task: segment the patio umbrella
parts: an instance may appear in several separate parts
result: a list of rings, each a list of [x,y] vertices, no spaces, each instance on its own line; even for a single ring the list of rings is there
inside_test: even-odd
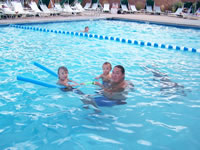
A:
[[[128,0],[121,0],[120,3],[128,6]]]
[[[146,0],[146,6],[152,6],[153,8],[154,4],[154,0]]]
[[[46,4],[48,7],[50,0],[39,0],[39,4]]]
[[[99,1],[97,0],[92,0],[92,4],[95,3],[99,3]]]
[[[67,2],[69,4],[74,0],[61,0],[61,5]]]

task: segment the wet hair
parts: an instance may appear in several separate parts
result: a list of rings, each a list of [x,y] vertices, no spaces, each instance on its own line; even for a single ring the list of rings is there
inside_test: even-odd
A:
[[[88,25],[87,27],[86,25],[85,29],[88,28],[89,29]]]
[[[109,65],[110,66],[110,70],[112,70],[112,66],[111,63],[107,62],[106,62],[102,65]]]
[[[114,66],[118,68],[121,70],[122,74],[125,74],[125,70],[123,66],[119,65]]]
[[[62,69],[66,72],[68,73],[68,69],[64,66],[62,66],[58,68],[58,70],[57,74],[59,74],[59,71]]]

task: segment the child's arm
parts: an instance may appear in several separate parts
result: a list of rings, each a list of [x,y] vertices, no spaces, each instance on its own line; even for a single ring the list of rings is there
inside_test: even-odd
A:
[[[111,90],[111,89],[104,87],[104,85],[98,82],[94,82],[94,85],[98,85],[99,86],[104,90],[108,92],[112,91]]]
[[[76,82],[71,80],[67,80],[70,82],[75,83],[71,85],[69,85],[73,87],[74,86],[80,85]]]
[[[58,80],[57,84],[66,86],[66,87],[70,86],[67,82],[63,82],[59,80]]]
[[[112,93],[113,92],[112,89],[110,89],[103,86],[105,85],[102,85],[102,84],[98,82],[94,82],[94,84],[99,86],[106,92]]]
[[[94,85],[97,85],[101,87],[101,88],[105,88],[104,87],[101,83],[97,82],[94,82]]]
[[[95,79],[99,79],[102,78],[103,74],[100,75],[96,77],[95,78]]]
[[[127,86],[128,86],[126,82],[124,82],[119,85],[115,87],[115,85],[113,88],[113,86],[109,88],[104,87],[104,85],[102,85],[102,84],[98,82],[94,82],[94,84],[99,86],[106,92],[112,93],[113,92],[120,92],[124,91]]]

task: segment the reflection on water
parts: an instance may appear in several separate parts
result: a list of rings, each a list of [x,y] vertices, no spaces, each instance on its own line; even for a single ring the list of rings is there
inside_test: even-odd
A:
[[[152,67],[146,66],[141,66],[141,69],[143,69],[148,72],[151,72],[153,75],[153,81],[158,82],[160,87],[160,91],[163,92],[161,93],[167,96],[171,95],[178,94],[185,96],[186,96],[186,94],[184,90],[184,86],[182,85],[177,84],[179,83],[174,82],[171,80],[170,79],[168,75],[157,70],[151,66]]]

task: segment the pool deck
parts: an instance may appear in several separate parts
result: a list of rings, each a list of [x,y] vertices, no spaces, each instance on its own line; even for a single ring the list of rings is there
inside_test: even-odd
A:
[[[63,21],[76,20],[87,20],[103,18],[108,18],[113,19],[111,18],[118,19],[123,19],[127,20],[140,21],[148,23],[164,24],[169,25],[185,27],[192,27],[200,29],[200,17],[197,18],[187,19],[182,18],[178,17],[173,17],[165,15],[149,15],[140,13],[136,14],[107,14],[103,13],[99,14],[95,14],[91,15],[91,14],[86,13],[82,15],[58,16],[42,17],[29,17],[23,18],[5,19],[1,19],[0,21],[0,25],[5,25],[21,23],[30,23],[49,22]]]

